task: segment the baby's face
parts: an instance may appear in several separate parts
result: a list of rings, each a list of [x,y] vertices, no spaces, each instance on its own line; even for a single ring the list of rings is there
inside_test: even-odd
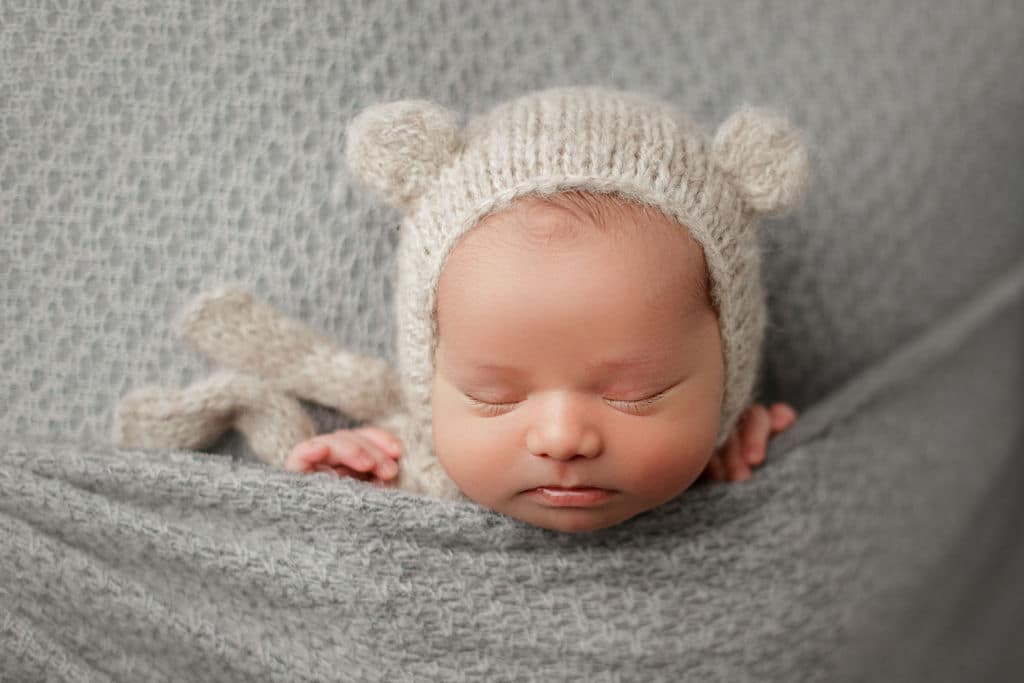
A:
[[[684,228],[655,212],[645,213],[634,207],[611,207],[606,228],[577,212],[527,198],[484,220],[459,242],[445,266],[438,287],[438,340],[432,402],[434,450],[449,476],[464,493],[479,504],[544,528],[567,531],[592,530],[613,525],[672,499],[698,479],[714,451],[724,387],[724,363],[717,317],[700,283],[707,282],[703,251]]]

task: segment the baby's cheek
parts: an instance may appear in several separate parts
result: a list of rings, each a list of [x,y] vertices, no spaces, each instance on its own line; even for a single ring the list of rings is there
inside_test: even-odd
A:
[[[666,453],[657,463],[651,463],[643,474],[643,478],[636,486],[647,498],[659,504],[674,498],[692,485],[698,478],[705,468],[709,459],[696,453]]]
[[[448,475],[464,494],[482,504],[489,505],[500,495],[503,485],[507,484],[507,469],[503,465],[500,455],[494,445],[494,430],[480,424],[487,421],[450,415],[434,415],[434,447],[438,460]]]
[[[682,430],[669,428],[660,433],[649,433],[646,439],[638,440],[632,460],[632,466],[626,475],[636,492],[653,501],[664,502],[674,497],[693,484],[705,468],[713,453],[714,431],[701,429]]]

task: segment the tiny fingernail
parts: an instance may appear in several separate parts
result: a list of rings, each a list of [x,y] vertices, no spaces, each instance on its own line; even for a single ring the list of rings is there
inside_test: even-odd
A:
[[[397,465],[391,461],[387,461],[381,464],[381,475],[388,477],[393,477],[397,472]]]

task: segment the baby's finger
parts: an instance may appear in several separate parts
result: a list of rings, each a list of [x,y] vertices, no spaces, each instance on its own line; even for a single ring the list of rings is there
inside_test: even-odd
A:
[[[750,466],[762,464],[765,459],[767,444],[772,424],[771,416],[763,405],[755,404],[748,411],[743,422],[742,435],[742,455],[746,463]]]
[[[325,443],[318,441],[309,440],[300,443],[294,446],[286,458],[284,465],[285,469],[291,471],[309,472],[314,470],[314,466],[319,463],[327,456],[329,449]]]
[[[749,466],[744,458],[742,450],[742,445],[738,435],[735,431],[727,444],[724,454],[724,462],[728,480],[731,481],[743,481],[751,478],[751,472]]]
[[[791,426],[797,419],[797,412],[790,405],[783,403],[776,403],[772,405],[770,413],[771,417],[771,429],[772,433],[782,432]]]
[[[347,437],[353,442],[357,443],[360,452],[371,460],[371,464],[367,467],[359,466],[360,471],[368,472],[373,471],[380,479],[391,479],[398,475],[398,466],[393,457],[387,453],[358,430],[347,433]]]
[[[325,463],[333,467],[345,467],[356,473],[364,473],[370,471],[376,466],[377,460],[366,450],[361,441],[355,438],[350,434],[345,434],[344,437],[330,439],[328,442],[330,446],[330,454]]]
[[[386,480],[377,478],[373,478],[369,480],[370,485],[380,488],[393,488],[397,485],[395,480]]]
[[[392,458],[398,458],[402,452],[402,445],[400,440],[396,436],[385,430],[377,427],[367,426],[353,431],[364,437],[376,445],[383,453]]]

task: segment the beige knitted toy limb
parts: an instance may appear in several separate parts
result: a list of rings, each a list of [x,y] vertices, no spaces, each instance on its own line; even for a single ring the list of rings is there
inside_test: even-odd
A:
[[[281,466],[291,446],[315,434],[315,426],[297,400],[279,392],[258,378],[229,371],[217,371],[211,376],[182,389],[152,386],[136,389],[122,398],[115,409],[112,439],[114,446],[129,448],[169,448],[189,450],[201,450],[210,446],[229,429],[236,428],[242,433],[259,459],[271,465]]]
[[[122,398],[115,411],[112,442],[119,447],[203,449],[232,427],[242,432],[257,457],[270,465],[281,466],[289,450],[297,443],[315,435],[316,427],[297,399],[303,399],[336,409],[357,420],[379,419],[397,411],[400,403],[395,374],[383,360],[358,355],[339,348],[329,339],[281,313],[238,287],[224,287],[199,295],[182,310],[175,321],[175,332],[189,345],[224,368],[184,389],[141,387]]]

